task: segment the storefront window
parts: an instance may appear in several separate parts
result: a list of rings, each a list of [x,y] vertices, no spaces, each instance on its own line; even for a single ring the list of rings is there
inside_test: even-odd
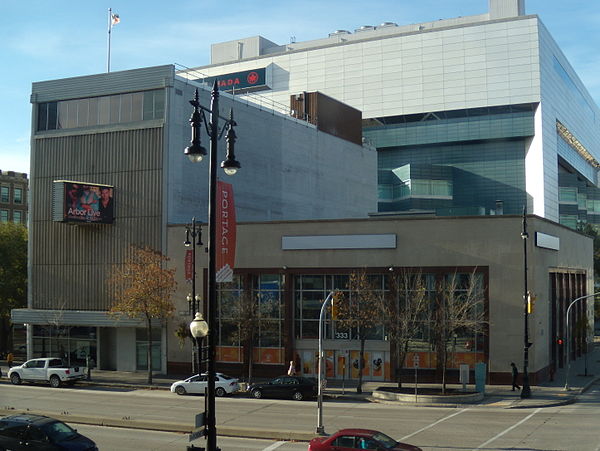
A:
[[[33,357],[60,357],[68,365],[74,365],[85,366],[88,355],[95,362],[97,362],[97,356],[96,327],[76,327],[44,325],[33,325]]]
[[[136,328],[136,370],[148,370],[148,365],[147,351],[148,347],[148,333],[146,328]],[[151,329],[151,350],[152,370],[157,371],[161,370],[161,335],[162,331],[160,328],[156,327]]]

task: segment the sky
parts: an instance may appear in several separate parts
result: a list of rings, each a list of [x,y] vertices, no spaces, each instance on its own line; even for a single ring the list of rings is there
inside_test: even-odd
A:
[[[343,29],[352,31],[360,26],[394,22],[401,25],[487,13],[489,0],[296,0],[229,1],[225,0],[176,0],[168,2],[156,0],[0,0],[4,16],[0,39],[0,170],[29,173],[29,155],[31,127],[30,85],[34,82],[107,72],[108,8],[120,16],[121,22],[113,28],[111,38],[111,72],[158,65],[175,64],[192,67],[210,64],[210,44],[259,35],[279,44],[288,44],[293,36],[297,42],[321,38],[336,30]],[[600,103],[600,0],[525,0],[526,13],[538,15],[563,51],[596,102]]]

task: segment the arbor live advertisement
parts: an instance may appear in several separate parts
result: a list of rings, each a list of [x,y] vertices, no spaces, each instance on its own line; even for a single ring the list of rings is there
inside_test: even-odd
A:
[[[80,182],[74,182],[64,181],[64,202],[63,217],[66,222],[78,222],[108,224],[112,224],[114,220],[114,187],[106,185],[91,184]]]

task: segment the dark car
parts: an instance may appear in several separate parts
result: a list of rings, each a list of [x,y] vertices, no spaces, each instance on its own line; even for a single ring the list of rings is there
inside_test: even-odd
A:
[[[290,398],[298,401],[309,398],[314,398],[317,394],[317,384],[314,379],[300,376],[281,376],[273,379],[268,382],[252,384],[248,389],[249,393],[255,398],[259,399],[264,397],[275,398]]]
[[[60,450],[81,451],[97,451],[98,449],[94,442],[66,424],[58,420],[46,416],[25,414],[19,414],[0,418],[0,449],[48,451]]]
[[[330,436],[326,437],[317,437],[311,440],[308,447],[308,451],[349,451],[358,449],[384,451],[422,451],[421,448],[408,444],[399,442],[379,431],[363,429],[342,429]]]

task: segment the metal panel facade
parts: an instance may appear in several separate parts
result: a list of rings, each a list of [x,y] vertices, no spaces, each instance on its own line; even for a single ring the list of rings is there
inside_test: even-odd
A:
[[[61,79],[32,83],[31,102],[44,102],[80,98],[99,96],[131,91],[141,91],[160,88],[171,85],[174,75],[174,66],[166,65],[133,70],[99,74],[91,76],[74,77],[67,79]]]
[[[32,203],[31,218],[33,225],[31,232],[32,254],[30,307],[51,309],[107,310],[111,302],[106,281],[112,266],[124,260],[130,243],[150,246],[156,249],[162,249],[161,231],[162,217],[162,170],[163,128],[159,127],[84,135],[36,137],[32,153]],[[115,185],[115,223],[111,225],[71,225],[52,221],[51,202],[52,182],[58,179],[66,179],[92,183]]]

